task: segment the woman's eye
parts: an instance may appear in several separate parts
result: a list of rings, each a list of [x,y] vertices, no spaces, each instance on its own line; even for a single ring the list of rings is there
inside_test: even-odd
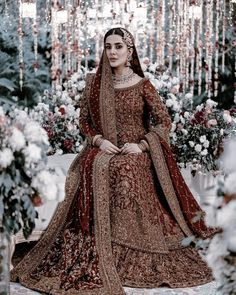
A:
[[[124,46],[121,45],[118,45],[117,44],[116,49],[120,49]]]

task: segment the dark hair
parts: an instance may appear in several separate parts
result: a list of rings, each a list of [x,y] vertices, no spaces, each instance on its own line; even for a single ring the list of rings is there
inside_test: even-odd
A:
[[[104,44],[108,36],[116,34],[114,35],[118,35],[122,37],[123,39],[124,35],[124,34],[120,28],[113,28],[108,31],[106,33],[104,37]]]

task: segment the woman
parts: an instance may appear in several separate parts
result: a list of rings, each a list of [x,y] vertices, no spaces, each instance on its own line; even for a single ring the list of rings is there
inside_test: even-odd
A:
[[[212,279],[210,270],[193,247],[182,247],[181,241],[187,236],[209,237],[215,232],[207,228],[201,219],[194,223],[192,219],[200,209],[182,178],[168,144],[168,133],[171,126],[171,120],[155,89],[148,79],[144,78],[132,36],[128,31],[122,28],[108,30],[104,38],[104,51],[96,74],[87,76],[86,87],[81,102],[80,128],[87,141],[85,148],[76,158],[70,167],[66,183],[66,197],[57,210],[46,232],[35,247],[12,272],[12,280],[18,280],[29,288],[52,294],[85,294],[118,295],[125,294],[122,286],[154,288],[159,286],[184,287],[207,283]]]

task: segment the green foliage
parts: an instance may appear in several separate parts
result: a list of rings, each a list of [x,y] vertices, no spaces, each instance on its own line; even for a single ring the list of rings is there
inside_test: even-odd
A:
[[[5,14],[4,6],[0,12],[0,19],[1,23],[0,30],[0,103],[5,102],[13,104],[17,102],[18,105],[31,106],[35,103],[38,97],[45,89],[50,87],[50,38],[49,30],[46,27],[44,22],[40,22],[38,36],[38,57],[37,64],[35,64],[34,47],[34,42],[32,34],[32,20],[28,19],[24,19],[23,30],[24,34],[23,41],[24,69],[23,67],[23,87],[21,91],[19,81],[19,72],[20,71],[19,64],[19,38],[17,30],[18,28],[18,19],[17,15],[9,15],[13,13],[9,8],[8,15]],[[35,71],[35,67],[39,67],[37,71]]]

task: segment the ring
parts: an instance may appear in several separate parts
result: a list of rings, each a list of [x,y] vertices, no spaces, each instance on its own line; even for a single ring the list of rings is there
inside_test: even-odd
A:
[[[130,144],[128,143],[126,143],[125,142],[124,147],[126,147]]]

